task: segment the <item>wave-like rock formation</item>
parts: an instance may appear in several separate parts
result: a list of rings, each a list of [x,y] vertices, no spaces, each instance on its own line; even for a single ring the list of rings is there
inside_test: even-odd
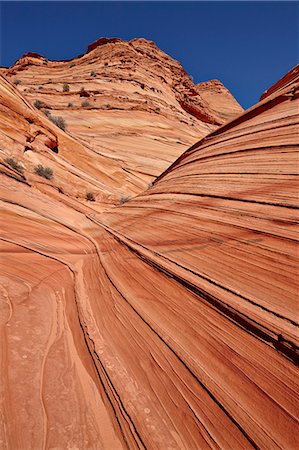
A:
[[[132,190],[136,185],[136,181],[133,176],[124,172],[121,164],[104,156],[95,154],[91,149],[77,141],[55,125],[43,114],[34,108],[5,78],[0,76],[0,171],[12,172],[18,178],[41,191],[58,198],[60,202],[72,205],[76,209],[90,210],[91,202],[86,200],[86,193],[92,192],[95,200],[92,204],[92,210],[96,209],[100,211],[118,203],[124,185],[130,186]],[[36,168],[40,165],[51,170],[53,175],[48,179],[40,176],[36,173]]]
[[[15,65],[6,70],[2,68],[2,74],[11,81],[17,83],[18,88],[32,104],[36,104],[40,110],[55,117],[62,116],[66,124],[66,131],[94,154],[94,160],[103,157],[123,169],[123,175],[119,183],[124,196],[137,194],[146,189],[149,183],[165,169],[192,144],[224,123],[242,112],[242,108],[221,83],[213,81],[205,83],[198,89],[181,65],[163,52],[153,42],[142,39],[134,39],[129,42],[118,39],[101,38],[88,47],[87,53],[68,61],[50,61],[35,53],[28,53],[18,60]]]
[[[294,78],[292,83],[281,86],[254,107],[194,145],[157,179],[150,189],[123,205],[99,214],[92,201],[89,208],[78,200],[71,201],[24,179],[17,170],[4,163],[0,179],[2,217],[1,252],[0,354],[1,392],[0,447],[4,449],[187,449],[295,449],[298,445],[298,372],[295,365],[298,346],[298,292],[296,243],[298,239],[298,97],[299,78]],[[21,100],[7,82],[1,81],[1,86],[17,111],[14,118],[26,135],[32,131],[21,117]],[[19,144],[22,132],[14,133],[5,121],[1,132]],[[52,131],[40,113],[41,126],[49,139]],[[24,101],[24,117],[31,107]],[[5,116],[5,104],[0,117]]]

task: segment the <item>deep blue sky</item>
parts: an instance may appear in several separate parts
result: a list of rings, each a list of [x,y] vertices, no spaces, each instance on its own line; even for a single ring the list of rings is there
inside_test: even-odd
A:
[[[88,44],[102,36],[129,39],[136,37],[143,37],[153,40],[164,51],[181,62],[187,72],[193,76],[195,82],[216,78],[222,81],[245,108],[257,102],[262,92],[275,82],[286,72],[298,62],[298,33],[299,5],[295,2],[119,2],[53,2],[1,2],[0,16],[1,20],[0,65],[11,66],[24,52],[35,51],[51,59],[67,59],[84,52]]]

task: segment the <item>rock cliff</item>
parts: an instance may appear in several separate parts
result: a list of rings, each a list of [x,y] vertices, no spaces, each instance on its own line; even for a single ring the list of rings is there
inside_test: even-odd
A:
[[[0,362],[2,381],[1,400],[0,447],[6,449],[72,448],[87,449],[201,449],[206,448],[239,449],[295,449],[298,445],[298,373],[295,365],[298,346],[298,291],[296,246],[298,238],[298,76],[289,83],[283,81],[255,106],[200,140],[160,175],[151,187],[123,205],[111,208],[117,187],[113,184],[124,168],[109,156],[99,155],[92,177],[91,148],[84,138],[73,139],[81,124],[70,135],[60,130],[2,77],[0,82],[1,116],[0,124],[2,156],[8,147],[16,158],[26,145],[34,147],[13,163],[3,159],[0,173],[2,221],[1,247]],[[107,204],[105,208],[97,203],[58,192],[64,189],[75,190],[81,182],[80,189],[96,188]],[[37,163],[55,170],[51,183],[34,171]],[[87,56],[119,41],[110,44],[99,42],[89,49]],[[216,81],[207,90],[222,89]]]
[[[193,143],[242,111],[241,107],[220,82],[211,85],[207,83],[198,88],[179,63],[160,50],[153,42],[142,39],[134,39],[129,42],[114,38],[110,39],[102,38],[89,46],[86,54],[68,61],[49,61],[44,57],[35,53],[29,53],[20,58],[9,70],[2,69],[2,74],[12,82],[16,83],[19,91],[33,104],[42,111],[52,117],[63,117],[66,127],[66,132],[87,148],[94,154],[94,160],[104,157],[122,168],[123,175],[119,182],[123,196],[134,195],[145,189],[152,180],[164,170]]]

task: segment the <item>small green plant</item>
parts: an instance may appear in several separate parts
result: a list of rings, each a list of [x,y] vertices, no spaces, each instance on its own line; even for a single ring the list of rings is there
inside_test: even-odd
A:
[[[120,206],[121,205],[127,202],[130,198],[129,196],[122,196],[120,199],[119,204],[120,202]]]
[[[86,88],[82,87],[80,89],[81,92],[85,91],[85,89]]]
[[[34,168],[36,174],[46,179],[51,180],[53,177],[53,171],[52,169],[48,167],[43,167],[40,163],[39,165]]]
[[[90,106],[90,103],[86,101],[82,102],[81,105],[82,107],[86,107]]]
[[[14,82],[15,85],[17,85],[21,84],[21,80],[19,79],[15,79]]]
[[[69,102],[71,103],[68,103],[68,107],[71,108],[69,107],[73,107],[73,103]]]
[[[57,126],[64,131],[66,128],[66,123],[64,119],[60,116],[56,117],[57,116],[51,116],[51,114],[49,114],[48,117],[52,122],[53,123]]]
[[[34,105],[37,109],[41,109],[42,105],[42,102],[39,100],[35,100]]]
[[[92,71],[90,74],[90,76],[95,77],[97,76],[96,72]]]
[[[51,115],[50,111],[48,109],[44,109],[46,110],[43,110],[43,113],[49,118]]]
[[[90,201],[95,201],[95,198],[93,193],[91,192],[87,192],[86,197],[87,200]]]
[[[13,157],[8,157],[3,160],[10,166],[10,167],[17,171],[21,173],[23,173],[24,169]]]
[[[64,83],[63,86],[63,92],[69,92],[70,88],[68,83]]]

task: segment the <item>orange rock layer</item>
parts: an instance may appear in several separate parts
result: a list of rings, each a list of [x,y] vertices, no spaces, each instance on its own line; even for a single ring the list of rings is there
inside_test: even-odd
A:
[[[86,148],[86,157],[93,160],[93,169],[85,168],[85,172],[93,176],[95,168],[101,168],[104,159],[109,166],[115,166],[116,173],[112,178],[118,184],[117,197],[135,195],[147,188],[149,183],[164,170],[193,143],[242,111],[241,107],[221,83],[213,81],[205,83],[198,89],[181,65],[163,52],[153,42],[142,39],[134,39],[128,42],[117,39],[107,39],[103,38],[88,47],[87,53],[69,61],[50,61],[35,53],[27,53],[12,67],[6,70],[2,68],[2,73],[10,82],[20,83],[16,86],[32,104],[37,104],[41,111],[46,112],[54,117],[63,117],[66,123],[66,132]],[[72,158],[82,158],[81,154],[77,155],[74,147]],[[122,172],[120,177],[119,166]]]
[[[2,377],[0,436],[0,447],[12,449],[65,448],[96,449],[202,449],[206,448],[239,449],[295,449],[298,445],[298,372],[295,365],[298,346],[297,250],[298,230],[298,92],[299,78],[273,92],[254,107],[194,145],[157,179],[152,187],[124,205],[99,214],[93,201],[89,206],[78,199],[67,202],[65,196],[53,195],[53,189],[42,189],[33,178],[28,181],[4,163],[0,180],[2,217],[1,254],[0,364]],[[23,121],[31,107],[3,80],[1,85],[16,112],[16,120],[30,136],[33,130]],[[49,139],[52,131],[43,115],[35,112],[40,128]],[[3,135],[18,142],[22,139],[21,128],[14,134],[7,124]]]

